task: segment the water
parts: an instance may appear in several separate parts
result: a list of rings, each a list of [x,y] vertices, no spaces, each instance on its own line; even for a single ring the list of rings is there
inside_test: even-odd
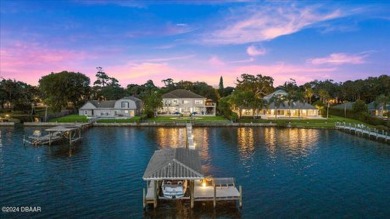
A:
[[[184,144],[185,128],[93,128],[86,131],[82,142],[75,146],[63,145],[50,147],[46,146],[36,147],[22,144],[22,136],[30,134],[34,128],[1,128],[0,157],[0,206],[39,206],[43,210],[39,213],[2,213],[1,217],[10,218],[30,217],[35,218],[144,218],[246,218],[273,217],[288,218],[295,217],[336,218],[343,217],[390,218],[390,146],[385,144],[363,139],[334,130],[259,128],[193,128],[194,139],[200,151],[203,169],[206,175],[221,177],[235,177],[238,184],[243,186],[243,209],[237,209],[235,203],[217,203],[217,208],[213,210],[212,203],[196,203],[193,211],[187,202],[165,202],[160,204],[157,210],[150,208],[145,213],[142,209],[142,187],[146,185],[142,180],[142,175],[151,156],[156,149],[175,147]]]

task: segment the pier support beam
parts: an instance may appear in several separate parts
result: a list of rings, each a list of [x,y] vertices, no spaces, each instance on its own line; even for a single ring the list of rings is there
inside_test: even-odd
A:
[[[214,190],[213,202],[213,206],[215,209],[216,205],[216,185],[214,184],[213,186]]]
[[[158,196],[157,191],[157,187],[158,181],[154,181],[154,208],[158,207],[157,206],[157,198]]]
[[[146,195],[145,188],[143,188],[143,209],[147,208],[146,207]]]
[[[194,180],[193,180],[191,181],[190,182],[190,200],[191,210],[194,206],[194,183],[195,185]]]
[[[239,199],[239,207],[242,208],[242,187],[240,184],[239,189],[240,196]]]

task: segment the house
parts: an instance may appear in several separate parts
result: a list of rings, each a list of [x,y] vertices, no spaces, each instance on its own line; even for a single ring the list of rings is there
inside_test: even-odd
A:
[[[289,104],[287,100],[283,100],[289,94],[283,90],[276,90],[276,91],[264,97],[263,99],[266,104],[262,109],[255,110],[251,109],[242,109],[242,116],[259,116],[264,119],[285,118],[321,118],[319,110],[310,104],[304,102],[298,101],[294,101]],[[278,103],[273,100],[278,99],[282,100]],[[236,110],[232,110],[238,113],[240,113]]]
[[[383,105],[385,104],[380,104],[373,102],[372,102],[368,104],[368,109],[370,113],[371,116],[373,116],[377,117],[382,118],[386,117],[387,113],[390,112],[390,103],[386,104],[386,106]]]
[[[141,113],[142,106],[142,102],[140,99],[133,97],[124,97],[124,98],[117,100],[100,101],[94,100],[89,101],[82,106],[79,110],[79,115],[84,115],[88,117],[111,118],[121,117],[126,118],[130,118]]]
[[[207,98],[184,89],[177,89],[163,95],[162,96],[163,107],[157,112],[161,115],[173,115],[184,114],[188,115],[192,114],[199,115],[210,115],[215,116],[216,112],[216,104]]]

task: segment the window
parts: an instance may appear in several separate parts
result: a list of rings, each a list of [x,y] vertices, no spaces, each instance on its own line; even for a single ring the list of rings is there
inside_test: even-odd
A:
[[[195,100],[195,104],[203,104],[203,100]]]
[[[177,105],[178,101],[177,99],[173,99],[172,101],[175,105],[176,103]]]
[[[127,102],[121,102],[121,108],[129,108],[129,103]]]
[[[84,113],[86,116],[88,113],[88,111],[85,110]]]
[[[187,100],[183,100],[183,104],[189,104],[189,101]]]

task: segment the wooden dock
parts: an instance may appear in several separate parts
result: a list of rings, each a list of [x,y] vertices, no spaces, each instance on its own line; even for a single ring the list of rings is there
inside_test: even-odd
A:
[[[45,130],[48,134],[44,135],[40,135],[40,131],[35,131],[32,135],[27,137],[23,136],[23,144],[28,143],[36,146],[39,145],[51,145],[54,143],[65,140],[69,142],[69,144],[72,144],[82,139],[81,132],[82,129],[84,128],[83,125],[68,125],[66,126],[58,126],[45,129]]]
[[[348,133],[353,134],[359,136],[366,137],[370,139],[383,141],[387,143],[390,143],[390,133],[386,132],[383,130],[381,131],[376,129],[370,128],[362,124],[358,124],[336,123],[336,129],[348,132]]]

